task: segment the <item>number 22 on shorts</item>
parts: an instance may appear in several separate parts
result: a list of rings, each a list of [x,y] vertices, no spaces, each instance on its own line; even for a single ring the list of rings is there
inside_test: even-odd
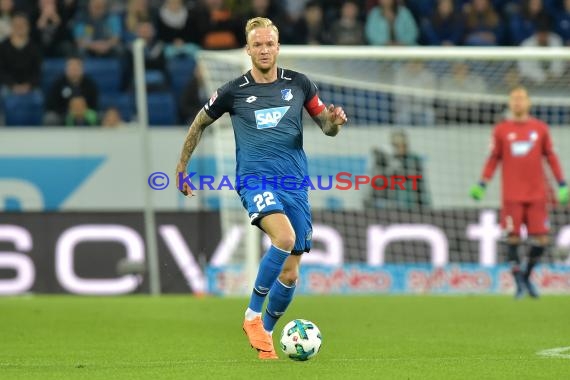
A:
[[[263,192],[265,193],[255,195],[253,198],[256,204],[258,211],[262,210],[266,207],[275,204],[274,195],[270,192]]]

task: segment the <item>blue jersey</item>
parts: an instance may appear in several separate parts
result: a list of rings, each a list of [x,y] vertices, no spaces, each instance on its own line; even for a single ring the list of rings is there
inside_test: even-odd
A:
[[[307,160],[303,147],[303,133],[302,118],[303,108],[316,102],[324,108],[317,95],[317,87],[304,75],[294,71],[278,68],[278,79],[271,83],[256,83],[250,72],[227,83],[217,90],[204,107],[204,111],[215,120],[228,111],[231,117],[236,145],[236,175],[242,179],[247,176],[274,178],[295,177],[294,183],[300,183],[308,174]]]

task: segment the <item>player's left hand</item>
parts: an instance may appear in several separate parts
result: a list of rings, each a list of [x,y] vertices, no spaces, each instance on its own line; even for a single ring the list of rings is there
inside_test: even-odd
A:
[[[345,113],[342,107],[336,107],[332,104],[328,106],[328,109],[331,120],[332,125],[342,125],[346,123],[347,122],[347,118]]]
[[[564,186],[560,186],[558,192],[558,197],[559,203],[562,205],[567,205],[570,199],[570,193],[569,189],[567,185],[562,185]]]

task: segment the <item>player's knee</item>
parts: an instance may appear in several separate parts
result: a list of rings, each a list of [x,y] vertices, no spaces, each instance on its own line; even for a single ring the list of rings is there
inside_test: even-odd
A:
[[[279,277],[280,281],[285,285],[288,286],[292,286],[296,284],[298,277],[299,273],[297,268],[284,268],[281,273]]]
[[[278,248],[284,250],[288,252],[292,251],[294,247],[296,237],[294,232],[282,232],[274,236],[272,240],[272,244]]]

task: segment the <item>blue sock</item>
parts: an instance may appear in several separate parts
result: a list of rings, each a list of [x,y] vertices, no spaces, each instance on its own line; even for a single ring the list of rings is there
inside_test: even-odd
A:
[[[267,308],[263,318],[264,327],[266,331],[272,331],[279,318],[283,315],[292,300],[295,290],[296,285],[286,286],[277,279],[272,287],[270,293]]]
[[[265,298],[281,272],[283,265],[289,254],[286,252],[272,245],[263,257],[260,263],[256,280],[249,304],[249,308],[255,312],[261,313],[261,312]]]

